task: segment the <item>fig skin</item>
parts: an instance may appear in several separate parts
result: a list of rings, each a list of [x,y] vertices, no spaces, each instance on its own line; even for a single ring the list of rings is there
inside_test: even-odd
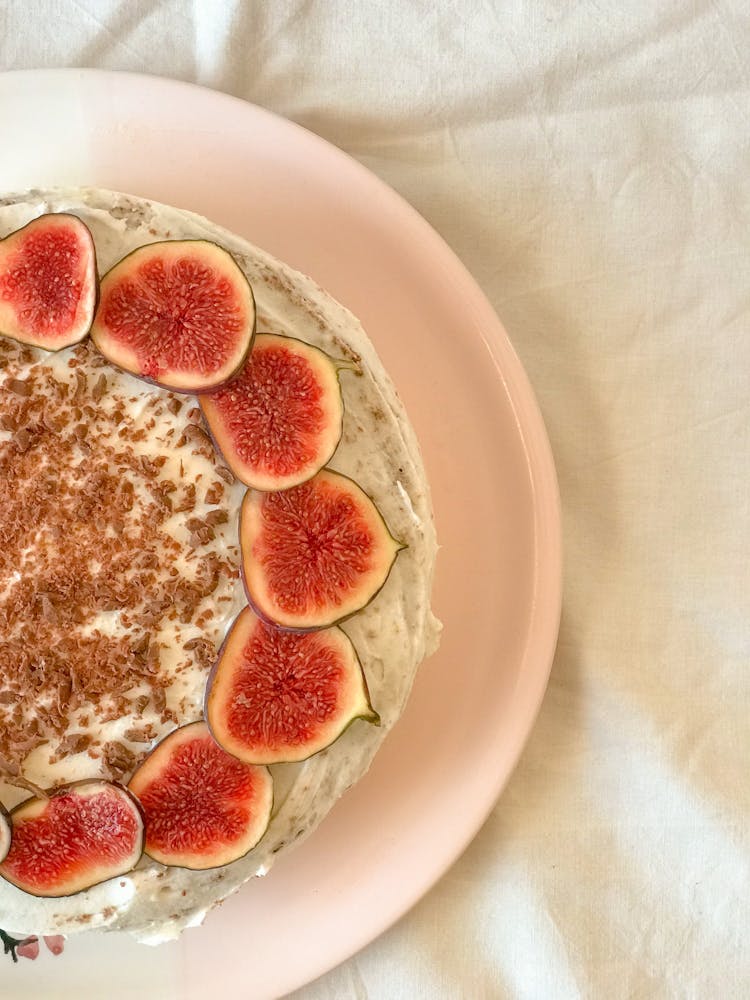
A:
[[[168,867],[175,867],[190,870],[210,870],[223,867],[243,858],[260,843],[268,827],[273,810],[273,781],[266,767],[249,765],[226,753],[213,737],[206,722],[200,720],[175,729],[159,742],[131,777],[129,789],[136,798],[142,796],[144,800],[141,804],[146,824],[146,836],[144,844],[144,853],[153,860]],[[210,864],[196,863],[197,852],[185,850],[181,854],[175,849],[170,856],[148,844],[148,823],[155,824],[153,819],[149,820],[148,794],[151,787],[161,779],[172,757],[166,754],[167,749],[173,751],[188,744],[191,736],[197,740],[209,739],[213,747],[235,767],[242,766],[257,772],[267,794],[261,820],[252,831],[252,836],[223,855],[210,856]],[[166,757],[163,762],[158,759],[162,756]],[[194,863],[188,863],[187,857]]]
[[[10,849],[12,837],[12,822],[9,814],[4,805],[0,802],[0,864],[4,861]]]
[[[333,456],[342,438],[345,407],[340,381],[340,371],[356,370],[356,366],[349,362],[336,360],[317,347],[294,337],[259,332],[244,366],[229,383],[220,389],[202,395],[199,401],[208,429],[215,447],[237,479],[247,486],[262,492],[273,492],[288,489],[306,482],[319,472]],[[234,444],[227,414],[222,409],[220,401],[214,398],[224,390],[231,391],[233,385],[240,387],[246,367],[252,364],[254,352],[273,351],[285,350],[309,366],[321,391],[324,425],[317,435],[317,453],[313,460],[301,464],[296,471],[276,474],[244,463]],[[278,422],[283,425],[283,401],[279,405]]]
[[[408,548],[407,544],[396,539],[391,533],[382,514],[372,498],[354,479],[325,466],[317,475],[326,477],[353,485],[358,493],[365,497],[375,512],[387,547],[391,549],[391,556],[387,570],[375,589],[366,591],[364,600],[340,614],[331,609],[332,614],[326,618],[321,617],[307,623],[294,622],[276,617],[259,600],[248,571],[248,566],[255,562],[252,548],[255,538],[248,538],[249,507],[259,496],[260,502],[271,494],[248,490],[241,505],[239,520],[239,532],[241,557],[240,574],[248,603],[258,617],[270,625],[286,631],[305,633],[339,625],[364,609],[375,599],[387,582],[399,552]],[[310,484],[316,476],[300,485]]]
[[[0,277],[3,272],[3,260],[5,245],[36,229],[42,230],[47,225],[58,226],[63,227],[66,223],[73,227],[79,237],[83,238],[88,251],[88,256],[86,269],[87,295],[93,293],[85,313],[87,320],[73,336],[60,337],[47,339],[33,334],[11,333],[4,329],[0,317],[0,335],[25,345],[38,348],[51,353],[57,353],[81,342],[89,336],[99,302],[100,291],[95,243],[91,232],[86,224],[79,218],[71,213],[55,212],[39,216],[0,240]]]
[[[188,239],[184,240],[162,240],[136,248],[119,261],[101,278],[98,302],[91,329],[91,337],[98,350],[110,363],[145,382],[179,394],[198,396],[207,393],[215,392],[224,387],[241,371],[251,351],[257,328],[257,310],[253,290],[248,279],[231,253],[219,244],[210,240]],[[174,247],[185,248],[187,254],[191,248],[208,248],[209,253],[218,254],[225,266],[231,261],[232,279],[247,297],[249,325],[243,336],[244,341],[231,366],[213,381],[188,384],[179,384],[166,378],[152,376],[140,370],[140,366],[117,360],[118,340],[107,329],[101,316],[102,309],[106,308],[109,285],[126,274],[128,265],[132,266],[135,258],[147,256],[142,252],[153,250],[156,259],[159,249],[168,254]]]
[[[296,763],[306,760],[328,748],[344,734],[356,719],[360,719],[379,727],[381,723],[380,717],[372,705],[366,678],[357,650],[349,637],[341,629],[335,628],[326,631],[334,634],[332,638],[334,646],[338,645],[345,665],[348,657],[351,674],[360,682],[361,687],[352,693],[358,697],[352,704],[353,710],[339,718],[336,726],[332,726],[324,741],[320,740],[305,748],[305,752],[279,752],[267,751],[262,755],[255,754],[246,748],[242,749],[228,732],[222,732],[229,727],[219,717],[227,699],[225,694],[222,704],[217,693],[222,676],[225,672],[231,676],[237,668],[231,661],[232,647],[245,631],[250,631],[240,648],[244,649],[258,626],[267,627],[277,632],[301,636],[312,634],[313,629],[303,633],[277,629],[265,622],[248,607],[241,611],[231,626],[219,651],[217,659],[209,675],[204,694],[204,716],[215,741],[228,753],[247,763],[267,766],[283,763]],[[313,630],[323,635],[323,630]]]
[[[143,856],[144,832],[145,825],[143,812],[137,798],[124,786],[117,782],[96,778],[78,780],[45,792],[46,798],[50,800],[81,787],[95,785],[106,787],[113,787],[126,799],[138,821],[139,833],[136,844],[137,852],[133,851],[131,855],[132,864],[67,892],[46,892],[33,889],[16,881],[4,870],[0,869],[0,877],[30,895],[45,898],[65,898],[77,895],[95,886],[116,878],[120,878],[132,871],[138,864]],[[37,801],[46,801],[38,796],[33,795],[15,806],[9,813],[11,821],[31,803]]]

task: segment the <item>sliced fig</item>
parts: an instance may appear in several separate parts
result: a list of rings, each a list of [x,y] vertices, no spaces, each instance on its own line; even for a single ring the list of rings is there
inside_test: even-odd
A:
[[[212,391],[228,381],[242,366],[251,347],[255,331],[255,305],[252,290],[242,270],[228,251],[213,242],[198,240],[175,240],[155,243],[138,248],[113,267],[102,279],[99,303],[91,333],[96,346],[105,357],[120,368],[173,391],[189,393]]]
[[[0,241],[0,333],[23,343],[55,352],[83,340],[91,328],[97,297],[96,253],[92,236],[86,225],[74,215],[61,213],[43,215]]]
[[[0,803],[0,863],[4,860],[9,850],[11,842],[11,822],[7,810]]]
[[[130,779],[129,788],[139,799],[146,821],[146,854],[164,865],[196,869],[206,869],[225,865],[240,858],[257,844],[268,826],[273,798],[271,774],[267,769],[245,763],[229,755],[216,743],[205,722],[196,722],[175,730],[158,745]]]
[[[344,411],[338,375],[342,365],[320,350],[297,339],[268,334],[257,334],[251,353],[240,373],[225,387],[201,399],[201,406],[213,438],[235,476],[245,484],[261,491],[283,490],[309,479],[325,465],[334,453],[341,437]]]
[[[143,820],[137,804],[126,788],[104,780],[92,780],[73,783],[51,793],[48,798],[31,797],[11,811],[12,839],[9,852],[0,867],[0,875],[26,892],[38,896],[53,897],[68,896],[131,870],[141,857],[143,848]]]
[[[353,480],[329,469],[325,469],[306,482],[289,490],[266,493],[248,491],[241,507],[240,534],[243,578],[250,603],[259,615],[267,621],[288,629],[305,630],[323,628],[349,617],[367,604],[385,583],[399,549],[405,547],[392,537],[375,504]]]
[[[269,764],[304,760],[333,743],[357,717],[379,725],[379,717],[371,706],[365,678],[355,648],[346,634],[338,628],[301,633],[280,630],[265,623],[246,607],[236,619],[226,639],[208,682],[206,697],[206,718],[215,739],[230,754],[248,763]]]

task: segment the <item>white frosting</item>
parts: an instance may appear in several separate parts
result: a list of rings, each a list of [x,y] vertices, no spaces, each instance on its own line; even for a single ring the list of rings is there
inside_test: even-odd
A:
[[[11,930],[22,933],[68,933],[96,926],[127,930],[151,944],[177,935],[184,927],[198,924],[207,910],[252,876],[265,874],[277,858],[312,831],[346,789],[364,774],[381,742],[403,710],[418,664],[436,648],[439,628],[429,608],[436,544],[428,489],[416,439],[393,386],[358,321],[312,281],[239,238],[190,213],[109,192],[60,190],[0,199],[0,237],[47,211],[69,211],[86,221],[95,237],[100,273],[136,247],[165,238],[209,238],[231,251],[249,278],[255,294],[261,331],[292,335],[317,346],[335,357],[358,356],[361,374],[344,371],[341,376],[346,411],[342,440],[330,466],[354,478],[376,502],[393,535],[406,543],[382,591],[370,605],[343,625],[356,647],[366,673],[373,704],[383,720],[379,728],[358,719],[333,746],[303,763],[274,766],[274,812],[266,836],[246,857],[224,868],[203,872],[167,869],[144,857],[135,872],[64,900],[36,899],[0,881],[0,912]],[[185,673],[179,682],[191,705],[200,710],[204,678]],[[83,759],[61,762],[66,777],[86,777],[96,770]],[[216,627],[224,630],[244,598],[236,588],[230,611],[217,620]],[[133,399],[155,391],[124,375],[117,376],[133,387]],[[236,518],[231,518],[220,544],[235,545]],[[239,504],[242,489],[237,486],[231,502]],[[118,719],[111,731],[129,724]]]

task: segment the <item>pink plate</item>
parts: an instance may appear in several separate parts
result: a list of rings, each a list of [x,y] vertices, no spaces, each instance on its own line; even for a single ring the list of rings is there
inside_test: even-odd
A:
[[[165,79],[90,71],[65,70],[0,74],[0,134],[13,137],[0,156],[0,192],[63,184],[109,187],[189,208],[243,235],[314,278],[360,317],[401,394],[420,439],[432,487],[441,546],[434,606],[445,627],[440,651],[422,667],[405,715],[382,748],[368,776],[345,796],[314,835],[262,880],[247,886],[179,942],[148,950],[121,935],[87,935],[70,939],[62,958],[47,952],[4,973],[15,978],[14,997],[42,996],[48,983],[56,997],[90,995],[198,998],[236,995],[279,996],[318,976],[371,941],[419,899],[468,845],[494,804],[521,752],[545,690],[558,629],[561,583],[560,515],[556,479],[546,433],[529,383],[500,323],[470,275],[428,224],[389,188],[342,152],[301,128],[244,101]]]

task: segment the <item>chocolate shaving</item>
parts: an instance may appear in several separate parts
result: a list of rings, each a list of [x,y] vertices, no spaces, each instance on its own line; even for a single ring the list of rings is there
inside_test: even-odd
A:
[[[92,739],[90,735],[86,733],[73,733],[65,736],[58,745],[58,752],[66,755],[70,754],[72,755],[77,754],[87,749],[92,744]]]
[[[141,727],[134,727],[127,729],[124,733],[125,740],[135,743],[147,743],[154,739],[156,734],[153,726],[148,725]]]
[[[111,741],[104,744],[103,751],[105,761],[110,771],[114,776],[119,777],[133,769],[136,759],[134,753],[127,747],[118,741]]]
[[[188,424],[184,429],[182,434],[177,443],[178,447],[190,442],[201,448],[209,448],[213,453],[213,448],[210,437],[203,428],[196,424]]]
[[[11,379],[6,382],[5,387],[11,392],[18,396],[28,398],[32,393],[32,386],[28,381],[15,379]]]
[[[205,496],[205,503],[209,506],[214,506],[220,502],[224,493],[224,487],[220,482],[215,482],[207,489]]]
[[[91,394],[93,399],[98,402],[103,398],[107,390],[107,379],[105,375],[101,374],[94,386]]]
[[[235,483],[236,479],[232,472],[227,468],[223,466],[217,466],[214,471],[222,479],[230,485]]]
[[[140,695],[132,702],[133,710],[136,715],[140,716],[148,705],[150,700],[148,695]]]
[[[192,484],[187,484],[183,489],[181,498],[174,502],[173,500],[173,512],[178,513],[193,510],[195,506],[196,487]]]
[[[76,386],[72,397],[74,402],[78,402],[82,400],[86,394],[88,382],[86,376],[81,371],[76,371]]]
[[[131,652],[135,655],[145,654],[149,646],[149,638],[147,634],[142,634],[131,646]]]
[[[20,428],[15,432],[13,440],[16,447],[19,452],[24,453],[30,448],[32,439],[31,436],[26,428]]]

